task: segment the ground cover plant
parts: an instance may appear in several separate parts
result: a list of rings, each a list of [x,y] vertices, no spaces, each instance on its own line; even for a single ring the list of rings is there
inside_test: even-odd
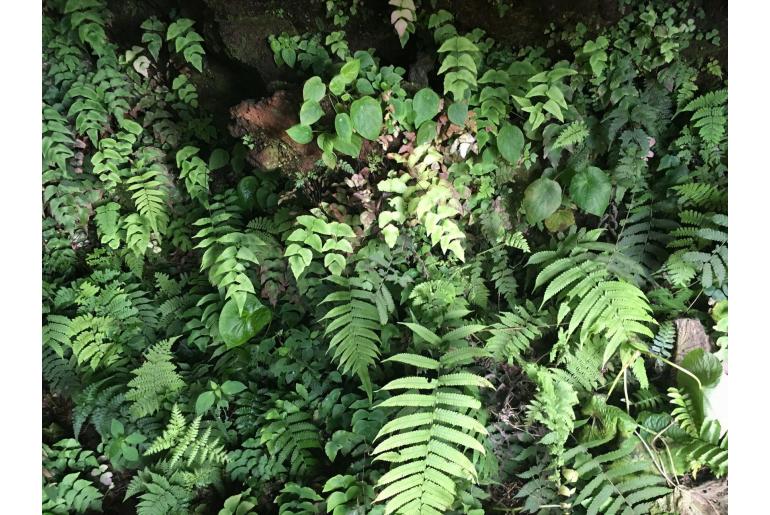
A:
[[[702,9],[688,2],[620,2],[621,19],[599,30],[582,25],[550,30],[545,46],[514,47],[496,41],[481,29],[463,30],[454,14],[432,1],[390,0],[393,44],[417,45],[434,59],[423,81],[368,49],[352,48],[344,34],[365,2],[325,1],[332,31],[259,35],[277,65],[297,78],[261,100],[235,106],[230,130],[221,130],[194,81],[207,67],[207,44],[196,21],[173,12],[144,20],[133,45],[118,44],[103,0],[51,0],[43,3],[42,193],[43,285],[43,513],[238,514],[715,513],[726,508],[727,422],[720,399],[726,383],[728,339],[727,76],[712,51],[724,44],[717,32],[701,29]],[[494,1],[490,12],[516,11],[516,2]]]

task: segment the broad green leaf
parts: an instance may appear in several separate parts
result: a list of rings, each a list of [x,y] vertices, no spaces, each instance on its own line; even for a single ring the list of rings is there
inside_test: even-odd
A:
[[[545,178],[541,178],[536,180],[527,187],[524,194],[523,206],[525,210],[528,221],[533,224],[543,220],[549,216],[557,210],[561,204],[562,198],[562,193],[561,188],[557,182],[553,180]]]
[[[545,219],[544,224],[549,231],[553,233],[564,231],[575,224],[574,212],[570,209],[560,209]]]
[[[301,144],[306,144],[312,141],[312,130],[308,125],[298,124],[293,126],[286,131],[287,133],[292,139]]]
[[[414,123],[415,127],[419,127],[424,122],[433,118],[439,111],[440,97],[431,88],[423,88],[415,94],[412,105],[415,115]]]
[[[524,136],[521,130],[517,127],[506,122],[500,129],[497,136],[497,148],[500,153],[510,164],[515,165],[519,162],[524,145]]]
[[[609,177],[605,172],[598,168],[590,166],[578,171],[573,177],[569,188],[570,195],[577,205],[586,212],[600,217],[605,211],[609,204],[611,193],[611,185]]]
[[[396,227],[391,224],[389,224],[382,228],[382,232],[386,243],[391,250],[395,246],[397,239],[399,235],[399,231]]]
[[[229,153],[225,150],[220,148],[216,148],[211,154],[209,160],[209,169],[213,171],[217,170],[225,166],[229,163]]]
[[[379,102],[373,98],[368,96],[355,100],[351,105],[350,114],[353,127],[361,136],[369,140],[375,140],[379,136],[383,123],[383,113]]]
[[[468,111],[468,103],[463,101],[464,102],[455,102],[450,105],[447,111],[449,120],[454,124],[462,127],[465,123],[467,117]]]
[[[347,84],[351,83],[357,78],[360,68],[360,61],[357,59],[352,59],[342,66],[340,70],[339,75],[344,81]]]
[[[300,110],[300,124],[309,126],[319,120],[323,114],[323,110],[318,102],[313,100],[308,100],[303,103]]]
[[[222,392],[226,395],[234,395],[246,389],[246,386],[242,383],[238,381],[233,381],[229,380],[231,381],[226,381],[222,384],[221,388]]]
[[[244,344],[270,322],[272,316],[270,310],[259,301],[255,295],[247,294],[243,312],[239,313],[238,307],[234,299],[227,300],[219,317],[219,333],[228,348],[233,348]]]
[[[338,113],[335,118],[335,130],[338,138],[344,141],[350,141],[352,134],[352,126],[350,118],[347,113]]]
[[[315,76],[308,79],[303,86],[303,97],[305,101],[311,100],[316,102],[320,102],[326,93],[326,87],[320,77]]]
[[[208,411],[214,404],[215,400],[215,396],[214,392],[210,391],[205,391],[199,395],[196,401],[195,405],[196,415],[201,415]]]

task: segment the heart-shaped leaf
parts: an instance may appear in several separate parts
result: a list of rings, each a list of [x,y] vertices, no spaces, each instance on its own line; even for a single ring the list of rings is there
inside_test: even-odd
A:
[[[311,100],[319,103],[326,93],[326,87],[320,77],[315,76],[308,79],[303,86],[303,97],[305,101]]]
[[[233,348],[244,344],[270,322],[272,316],[270,310],[259,301],[255,295],[248,294],[242,311],[240,314],[236,303],[233,299],[226,301],[219,318],[219,333],[228,348]]]
[[[536,180],[527,187],[524,194],[523,206],[525,210],[527,218],[530,223],[536,223],[545,219],[556,211],[561,204],[562,196],[562,192],[561,188],[557,182],[553,180],[545,178],[541,178]]]
[[[571,197],[579,207],[586,212],[597,216],[601,216],[607,208],[609,204],[611,192],[611,184],[608,175],[600,169],[595,167],[587,167],[575,174],[571,182],[569,191]]]
[[[308,100],[303,103],[300,110],[300,120],[301,124],[310,126],[311,125],[320,119],[323,114],[323,110],[318,102],[314,100]]]
[[[306,125],[298,124],[293,126],[286,131],[287,133],[292,139],[301,144],[305,144],[309,143],[312,139],[312,131],[310,127]]]
[[[351,104],[350,115],[354,129],[363,137],[369,140],[374,140],[379,136],[383,121],[383,113],[379,102],[373,98],[367,96],[356,100]]]

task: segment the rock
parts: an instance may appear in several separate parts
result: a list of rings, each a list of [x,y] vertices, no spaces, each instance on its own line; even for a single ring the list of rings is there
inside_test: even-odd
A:
[[[673,495],[673,507],[679,515],[722,515],[728,513],[728,482],[727,478],[712,480],[700,485],[689,488],[685,487],[679,488]]]
[[[675,361],[678,365],[687,353],[696,348],[701,348],[707,352],[711,352],[712,348],[712,344],[703,326],[699,320],[695,319],[686,319],[682,318],[675,321],[677,329],[677,335]]]
[[[213,17],[213,30],[224,54],[239,65],[255,71],[264,86],[274,81],[290,80],[293,76],[293,71],[285,67],[280,68],[275,64],[273,53],[268,42],[268,35],[279,35],[283,32],[293,35],[304,32],[305,28],[302,19],[297,20],[300,26],[295,25],[295,17],[305,17],[307,9],[298,8],[287,2],[268,2],[253,0],[202,0]]]
[[[235,137],[250,136],[254,142],[254,149],[246,156],[249,162],[263,170],[270,171],[280,168],[289,168],[300,173],[310,171],[320,157],[320,150],[314,141],[305,145],[300,144],[291,139],[284,131],[299,122],[297,113],[300,102],[299,95],[282,90],[257,102],[250,100],[242,102],[230,110],[233,123],[229,126],[230,133]]]

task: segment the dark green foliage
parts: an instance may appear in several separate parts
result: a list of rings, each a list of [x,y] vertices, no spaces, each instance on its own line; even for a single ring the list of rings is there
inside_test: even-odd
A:
[[[299,122],[282,135],[254,131],[238,141],[218,129],[208,96],[196,86],[210,79],[202,22],[173,13],[144,20],[132,48],[115,45],[111,14],[103,0],[44,1],[42,131],[42,360],[44,391],[43,500],[44,513],[135,512],[140,514],[247,513],[313,514],[654,513],[654,504],[681,485],[728,472],[726,421],[715,404],[727,355],[728,241],[727,196],[727,84],[707,51],[687,51],[697,39],[704,45],[699,9],[688,2],[621,3],[621,19],[604,27],[549,30],[547,47],[513,48],[492,38],[428,2],[390,1],[395,40],[436,61],[419,84],[401,66],[383,64],[373,50],[351,50],[344,32],[260,35],[303,98],[294,105]],[[710,319],[719,351],[699,350],[675,364],[676,319]],[[333,0],[324,5],[334,24],[371,19],[368,2]],[[272,172],[251,168],[250,159],[279,147],[282,166]]]

